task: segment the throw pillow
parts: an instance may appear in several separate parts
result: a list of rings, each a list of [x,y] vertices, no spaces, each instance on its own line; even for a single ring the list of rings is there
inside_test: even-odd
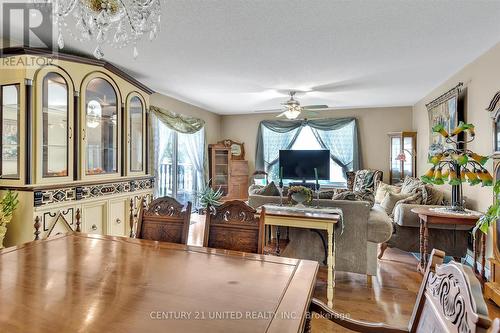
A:
[[[356,172],[351,171],[347,171],[349,172],[346,172],[346,178],[347,190],[351,191],[353,190],[354,182],[356,176]]]
[[[277,187],[274,182],[273,180],[271,183],[270,183],[266,186],[256,191],[255,194],[266,196],[279,196],[279,191]]]
[[[426,184],[422,181],[420,179],[407,176],[406,177],[401,188],[401,193],[411,193],[413,194],[419,192],[422,194],[422,202],[425,204],[428,200],[428,194],[425,186]]]
[[[250,195],[257,194],[256,192],[260,190],[264,187],[263,185],[251,184],[248,189],[248,194]]]
[[[382,206],[388,215],[391,215],[394,209],[394,208],[399,201],[403,200],[412,196],[412,194],[410,193],[395,193],[387,192],[386,196],[385,197],[382,201],[380,205]]]
[[[431,185],[427,184],[425,187],[427,194],[427,199],[425,203],[427,205],[442,205],[444,198],[444,194],[442,191]]]
[[[404,194],[413,193],[423,189],[425,187],[425,183],[423,183],[420,179],[411,177],[410,176],[406,176],[402,185],[400,193]]]
[[[356,174],[353,187],[353,191],[358,191],[366,189],[373,189],[374,187],[374,178],[375,170],[360,170],[356,172]]]
[[[396,193],[400,193],[401,191],[401,187],[387,184],[380,181],[378,183],[376,192],[375,197],[375,203],[376,203],[380,204],[386,196],[387,192]]]

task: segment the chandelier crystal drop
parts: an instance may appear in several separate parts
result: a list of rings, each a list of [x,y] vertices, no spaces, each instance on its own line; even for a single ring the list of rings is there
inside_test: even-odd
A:
[[[98,59],[104,58],[103,45],[110,45],[116,48],[122,48],[129,45],[133,45],[133,55],[135,59],[138,55],[137,42],[145,35],[151,40],[155,39],[160,29],[161,5],[159,0],[45,0],[45,2],[54,4],[54,17],[59,29],[57,43],[60,49],[64,48],[65,43],[63,35],[63,30],[80,42],[94,40],[97,44],[92,54]]]

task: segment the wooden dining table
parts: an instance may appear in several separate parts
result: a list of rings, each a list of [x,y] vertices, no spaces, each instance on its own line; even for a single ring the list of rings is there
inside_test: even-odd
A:
[[[78,233],[68,233],[6,249],[0,250],[0,332],[58,332],[250,332],[301,332],[304,327],[318,269],[318,263],[312,261],[260,255],[136,239]]]

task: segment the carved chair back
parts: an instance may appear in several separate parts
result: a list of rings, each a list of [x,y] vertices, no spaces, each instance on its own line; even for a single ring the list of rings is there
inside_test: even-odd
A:
[[[482,295],[481,285],[471,268],[453,261],[447,264],[442,264],[445,255],[444,251],[433,250],[431,260],[426,270],[409,325],[410,331],[421,332],[430,332],[434,331],[451,332],[486,332],[491,323],[488,317],[488,311]]]
[[[171,197],[166,196],[153,200],[148,207],[142,206],[138,215],[137,228],[135,234],[137,238],[183,244],[187,244],[191,213],[192,202],[188,202],[187,206],[185,207],[175,199]]]
[[[443,251],[434,249],[432,253],[419,291],[414,309],[408,327],[391,327],[382,323],[371,323],[349,319],[329,308],[319,300],[313,298],[310,308],[310,312],[315,312],[344,327],[357,332],[414,332],[419,333],[436,332],[463,333],[486,332],[491,325],[488,315],[488,311],[482,295],[480,284],[470,267],[454,262],[442,264],[445,255]],[[305,332],[310,332],[310,322],[306,322]],[[489,331],[496,333],[497,329],[493,329]]]
[[[256,216],[256,210],[239,200],[234,200],[225,202],[221,206],[212,208],[212,212],[207,214],[205,227],[204,242],[205,247],[217,248],[238,251],[263,254],[264,230],[264,220],[265,212],[263,211],[260,216]]]

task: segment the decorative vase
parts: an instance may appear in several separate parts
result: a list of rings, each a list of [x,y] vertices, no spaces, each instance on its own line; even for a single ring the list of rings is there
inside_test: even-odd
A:
[[[298,193],[293,193],[291,196],[294,201],[298,203],[297,204],[296,207],[303,208],[305,207],[303,203],[308,199],[304,193],[296,192]]]

